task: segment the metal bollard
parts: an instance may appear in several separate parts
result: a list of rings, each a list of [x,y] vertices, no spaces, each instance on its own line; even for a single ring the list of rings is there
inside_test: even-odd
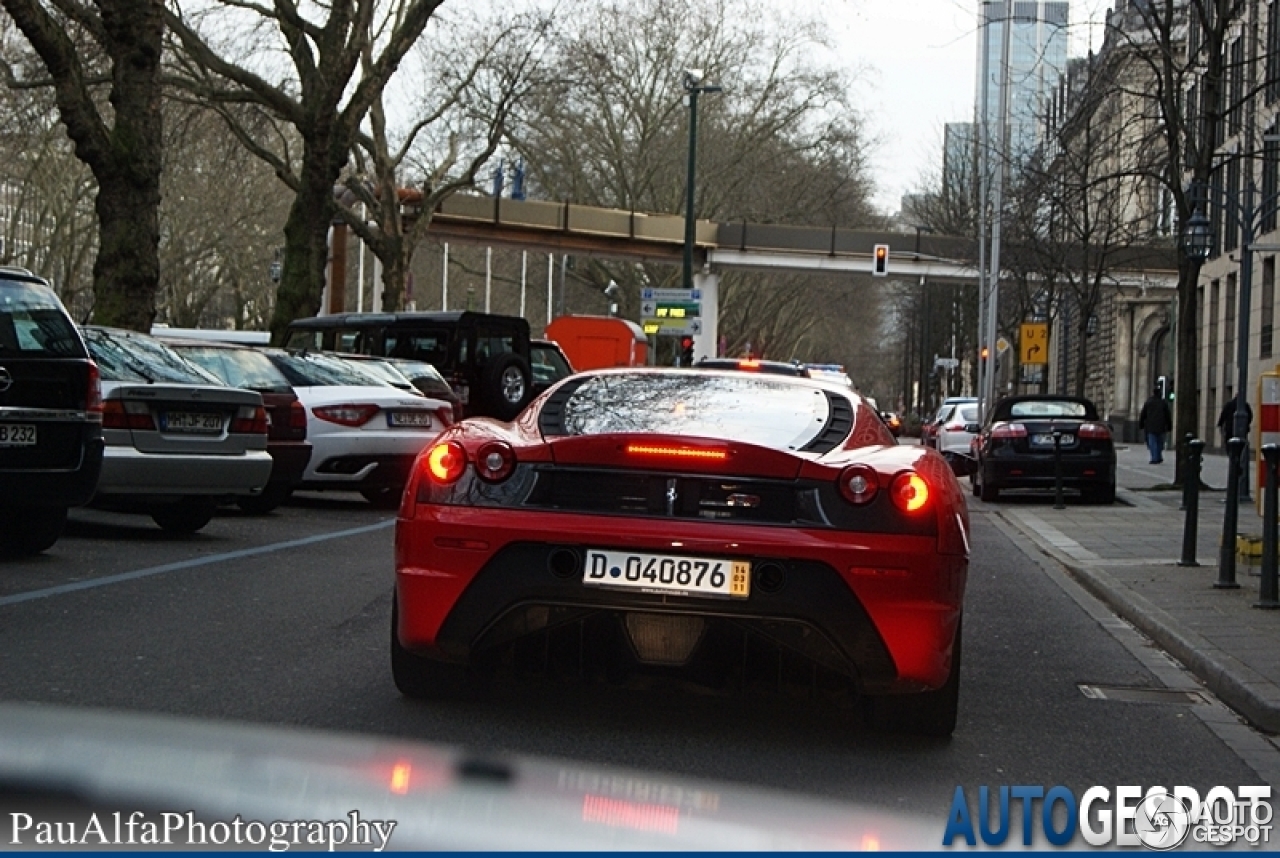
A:
[[[1277,538],[1280,525],[1277,521],[1278,505],[1280,498],[1280,444],[1266,444],[1261,450],[1266,466],[1266,483],[1264,487],[1264,515],[1261,579],[1259,600],[1253,607],[1270,610],[1280,609],[1280,599],[1278,599]]]
[[[1200,565],[1196,557],[1198,532],[1198,506],[1202,457],[1205,442],[1188,435],[1186,460],[1183,508],[1185,512],[1182,555],[1177,565],[1187,567],[1195,567]]]
[[[1061,440],[1062,434],[1060,430],[1055,429],[1052,433],[1054,448],[1055,490],[1055,498],[1054,509],[1065,509],[1063,497],[1063,492],[1061,462]]]
[[[1238,497],[1233,495],[1240,479],[1240,458],[1246,443],[1244,439],[1233,437],[1227,441],[1229,460],[1226,503],[1219,555],[1219,572],[1218,579],[1213,585],[1215,589],[1237,589],[1241,586],[1236,582],[1236,558],[1238,530]]]
[[[1184,487],[1182,499],[1179,511],[1186,511],[1190,492],[1191,480],[1185,476],[1185,473],[1189,468],[1192,456],[1190,446],[1194,438],[1193,433],[1186,433],[1184,440],[1183,449],[1186,460],[1184,469]],[[1198,480],[1195,487],[1198,492]]]

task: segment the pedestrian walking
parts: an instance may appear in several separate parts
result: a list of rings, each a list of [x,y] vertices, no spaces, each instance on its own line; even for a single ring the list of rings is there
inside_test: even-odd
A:
[[[1238,396],[1231,398],[1223,407],[1217,422],[1218,428],[1223,432],[1223,447],[1225,448],[1227,440],[1235,436],[1235,421]],[[1245,430],[1242,436],[1247,441],[1249,427],[1252,421],[1253,414],[1248,402],[1244,399]]]
[[[1150,464],[1163,464],[1163,452],[1166,433],[1172,429],[1172,415],[1166,401],[1158,387],[1140,409],[1139,428],[1144,433],[1150,456]]]

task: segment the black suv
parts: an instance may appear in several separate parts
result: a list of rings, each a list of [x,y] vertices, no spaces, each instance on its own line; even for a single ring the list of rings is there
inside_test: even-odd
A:
[[[431,364],[448,380],[464,404],[466,416],[487,416],[505,420],[513,420],[537,391],[532,383],[530,354],[530,327],[524,318],[465,311],[455,312],[371,314],[343,314],[294,320],[287,329],[286,347],[290,349],[324,350],[418,360]]]
[[[86,504],[95,492],[103,458],[102,404],[98,371],[76,329],[55,293],[45,282],[22,269],[0,268],[0,553],[25,554],[41,552],[54,544],[63,531],[68,507]]]

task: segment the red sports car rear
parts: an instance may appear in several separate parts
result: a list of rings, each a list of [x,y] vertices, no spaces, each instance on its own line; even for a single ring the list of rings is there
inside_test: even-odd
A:
[[[856,394],[802,379],[729,372],[627,369],[584,373],[566,380],[533,402],[513,424],[481,419],[454,425],[418,458],[398,518],[391,662],[397,685],[407,696],[429,697],[455,685],[464,669],[536,642],[543,653],[576,646],[578,662],[606,653],[640,671],[681,672],[714,685],[731,685],[766,663],[770,672],[798,664],[855,689],[867,700],[875,722],[926,734],[947,735],[954,729],[959,676],[961,615],[968,560],[968,521],[964,497],[947,463],[933,450],[898,445],[882,421]]]

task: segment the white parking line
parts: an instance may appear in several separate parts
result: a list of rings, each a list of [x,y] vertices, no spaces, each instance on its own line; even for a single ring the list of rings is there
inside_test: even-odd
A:
[[[176,562],[103,577],[0,597],[0,607],[136,580],[152,576],[233,560],[261,555],[376,531],[392,526],[396,519],[386,519],[375,524],[260,546]]]

